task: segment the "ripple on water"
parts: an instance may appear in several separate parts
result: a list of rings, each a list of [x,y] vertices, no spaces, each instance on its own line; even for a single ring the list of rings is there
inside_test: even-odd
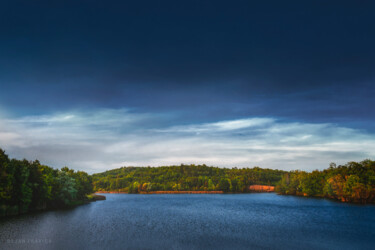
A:
[[[55,211],[20,216],[0,221],[0,240],[4,249],[144,249],[300,249],[372,249],[375,242],[375,206],[362,206],[343,204],[322,199],[310,199],[288,196],[280,196],[273,194],[240,194],[226,195],[214,194],[210,195],[200,194],[131,195],[123,194],[106,194],[108,200],[96,202],[69,210]],[[39,240],[48,240],[48,242],[20,243],[13,240]],[[7,243],[10,239],[14,242]]]

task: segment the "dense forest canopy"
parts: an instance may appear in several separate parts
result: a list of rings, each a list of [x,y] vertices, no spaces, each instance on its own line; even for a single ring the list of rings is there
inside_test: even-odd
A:
[[[130,193],[134,193],[156,191],[212,191],[235,192],[249,192],[249,186],[256,184],[276,186],[276,191],[280,194],[284,194],[319,197],[323,197],[348,202],[367,203],[371,203],[375,202],[375,161],[367,160],[360,162],[350,162],[344,165],[337,166],[332,162],[329,168],[321,171],[315,170],[310,173],[298,170],[289,172],[278,170],[266,169],[262,169],[258,167],[250,168],[234,168],[230,169],[226,168],[209,167],[205,165],[186,165],[163,167],[125,167],[108,171],[93,175],[93,182],[94,190],[99,191],[121,191]]]
[[[375,161],[367,160],[360,162],[350,162],[344,165],[337,166],[332,162],[329,168],[321,171],[317,170],[311,172],[299,171],[287,171],[268,169],[262,169],[258,167],[250,168],[225,168],[211,167],[204,165],[187,165],[155,167],[125,167],[91,175],[81,171],[75,171],[66,167],[59,170],[41,164],[38,160],[33,161],[10,159],[0,148],[0,216],[23,213],[35,210],[68,206],[79,203],[86,199],[87,195],[95,191],[115,191],[131,193],[144,193],[156,191],[222,191],[226,193],[232,192],[239,193],[250,192],[249,185],[267,185],[276,186],[276,192],[283,194],[331,198],[346,202],[369,203],[375,203]]]
[[[80,203],[86,199],[86,195],[93,192],[92,183],[92,177],[86,173],[81,171],[75,171],[66,167],[59,170],[41,164],[38,160],[32,161],[11,159],[6,155],[4,151],[0,149],[0,216],[11,215],[23,213],[30,211],[69,206]]]
[[[257,184],[272,185],[276,185],[281,179],[285,171],[268,169],[262,169],[258,167],[250,168],[234,168],[230,169],[226,168],[210,167],[203,165],[182,165],[178,166],[158,167],[124,167],[93,175],[93,180],[94,190],[99,191],[112,191],[114,190],[132,193],[152,191],[212,191],[235,192],[247,192],[249,185]]]
[[[301,195],[306,196],[324,197],[338,200],[346,202],[367,203],[375,203],[375,161],[367,160],[360,162],[350,162],[345,165],[336,166],[336,164],[332,163],[329,168],[322,171],[316,170],[310,173],[302,171],[292,171],[284,174],[280,184],[276,187],[276,191],[281,194]]]

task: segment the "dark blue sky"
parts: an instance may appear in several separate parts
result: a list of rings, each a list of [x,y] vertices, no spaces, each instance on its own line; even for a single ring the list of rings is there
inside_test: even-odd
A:
[[[358,129],[372,134],[375,130],[375,85],[375,1],[95,1],[12,1],[0,2],[0,109],[10,117],[41,116],[74,111],[87,112],[100,109],[119,110],[125,109],[132,113],[170,115],[174,118],[154,123],[172,126],[264,117],[275,119],[281,122],[328,123],[352,129]]]

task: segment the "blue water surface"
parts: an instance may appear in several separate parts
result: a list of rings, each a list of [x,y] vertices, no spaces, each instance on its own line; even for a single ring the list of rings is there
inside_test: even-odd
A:
[[[334,202],[329,200],[288,196],[281,196],[271,193],[260,194],[174,194],[150,195],[115,194],[105,194],[108,200],[95,202],[68,210],[50,211],[19,216],[0,220],[0,249],[7,249],[375,249],[375,205],[357,205]]]

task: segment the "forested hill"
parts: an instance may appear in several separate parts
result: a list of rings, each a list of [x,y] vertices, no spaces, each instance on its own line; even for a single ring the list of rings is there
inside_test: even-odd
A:
[[[360,162],[350,162],[344,165],[336,166],[333,162],[328,169],[321,171],[316,170],[310,173],[303,171],[291,171],[284,175],[280,183],[276,188],[276,191],[281,194],[286,194],[306,196],[322,197],[334,199],[345,202],[366,203],[375,203],[375,161],[367,160]]]
[[[258,167],[252,168],[234,168],[230,169],[226,168],[210,167],[203,165],[183,165],[177,166],[153,167],[124,167],[93,175],[93,182],[94,190],[99,191],[120,191],[132,193],[154,191],[213,191],[236,192],[247,192],[249,185],[257,184],[270,185],[275,185],[279,183],[285,171],[268,169],[262,169]]]
[[[0,150],[0,217],[4,216],[13,215],[24,213],[31,211],[64,207],[81,204],[88,199],[85,196],[93,192],[91,176],[82,171],[75,171],[66,167],[59,170],[43,165],[37,160],[34,161],[10,159],[1,148]]]
[[[346,202],[375,203],[375,161],[367,160],[360,162],[350,162],[344,165],[337,166],[333,164],[327,169],[321,171],[317,170],[312,172],[298,171],[287,171],[258,168],[225,168],[211,167],[204,165],[187,165],[156,167],[125,167],[91,175],[65,167],[60,170],[43,165],[38,161],[33,161],[10,159],[0,148],[0,217],[6,215],[24,213],[28,211],[67,206],[78,203],[86,199],[87,195],[95,191],[116,191],[132,193],[143,193],[157,191],[212,191],[235,192],[249,192],[249,185],[267,185],[276,186],[276,191],[281,194],[322,197],[340,200]]]
[[[259,184],[276,186],[276,192],[283,194],[318,197],[322,197],[339,200],[344,202],[371,203],[375,203],[375,161],[367,160],[360,162],[350,162],[344,165],[336,166],[333,162],[328,169],[308,172],[298,170],[289,172],[278,170],[256,168],[234,168],[230,169],[226,168],[209,167],[205,165],[186,165],[162,167],[125,167],[104,172],[92,176],[94,191],[119,191],[131,193],[158,191],[212,191],[235,192],[249,192],[249,185]]]

